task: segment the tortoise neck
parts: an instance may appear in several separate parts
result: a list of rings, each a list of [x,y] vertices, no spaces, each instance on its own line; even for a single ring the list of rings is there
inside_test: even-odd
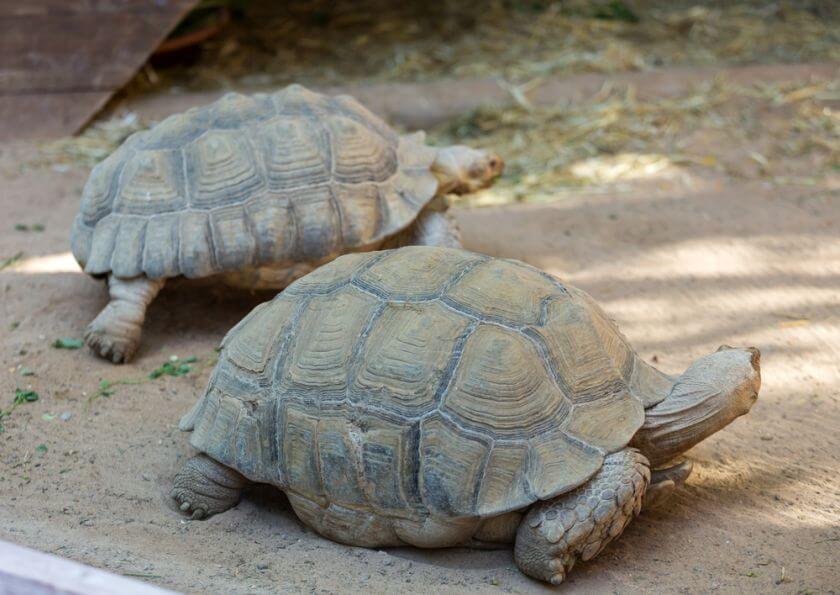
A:
[[[760,376],[757,357],[750,351],[730,349],[712,354],[696,361],[674,383],[667,397],[660,403],[646,410],[644,424],[634,437],[631,444],[639,449],[649,460],[654,467],[664,464],[679,455],[749,411],[757,396],[760,385]]]
[[[435,158],[431,165],[431,171],[438,181],[437,195],[456,194],[462,194],[467,191],[461,180],[462,176],[458,156],[457,147],[446,147],[437,149]]]

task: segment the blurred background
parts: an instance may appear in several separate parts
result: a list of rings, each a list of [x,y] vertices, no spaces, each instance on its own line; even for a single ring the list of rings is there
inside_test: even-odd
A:
[[[67,13],[18,8],[21,26],[46,21],[71,22],[82,30],[93,23],[96,33],[87,45],[82,35],[71,53],[49,56],[51,44],[29,49],[28,64],[48,87],[45,70],[54,70],[58,92],[68,71],[78,71],[64,94],[75,112],[69,117],[56,103],[63,93],[52,92],[33,126],[7,110],[6,137],[52,137],[83,130],[82,137],[47,147],[48,161],[80,160],[89,165],[104,157],[129,134],[172,112],[214,99],[224,91],[269,91],[296,81],[318,89],[351,92],[399,128],[427,127],[434,142],[465,142],[505,153],[508,165],[504,179],[493,190],[469,199],[474,204],[549,199],[568,189],[653,177],[673,178],[680,170],[772,179],[811,178],[840,168],[836,108],[840,90],[834,66],[840,59],[840,6],[831,0],[708,2],[624,0],[391,2],[386,0],[336,1],[156,0],[156,12],[129,0],[108,2],[89,0]],[[26,99],[26,113],[33,114],[42,88]],[[18,86],[24,86],[25,59],[18,61]]]

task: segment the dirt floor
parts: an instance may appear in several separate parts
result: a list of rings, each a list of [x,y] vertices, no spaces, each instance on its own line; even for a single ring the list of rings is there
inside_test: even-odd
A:
[[[810,154],[784,158],[784,175],[674,163],[604,185],[584,185],[546,202],[456,209],[468,249],[522,259],[590,292],[607,309],[642,355],[672,374],[721,344],[759,346],[762,351],[763,392],[750,414],[691,451],[697,465],[688,483],[664,509],[645,512],[598,559],[575,568],[561,592],[691,592],[834,593],[840,589],[840,193],[839,168]],[[280,494],[269,488],[252,489],[235,509],[204,522],[183,520],[166,498],[174,474],[191,451],[176,424],[205,386],[216,345],[228,329],[266,296],[235,291],[206,282],[172,282],[150,308],[142,349],[132,364],[116,368],[85,351],[53,348],[55,339],[76,339],[107,300],[104,285],[81,274],[68,252],[69,229],[89,167],[70,161],[32,167],[40,151],[33,146],[0,145],[0,268],[0,407],[8,408],[19,388],[22,402],[0,423],[0,538],[178,590],[196,592],[518,592],[550,590],[519,573],[509,551],[366,550],[333,544],[301,526]],[[732,144],[715,128],[696,121],[685,134],[694,153],[762,165],[747,147],[765,147],[779,139],[779,114],[760,112],[746,144]],[[198,358],[187,374],[101,388],[100,382],[142,379],[172,356]]]

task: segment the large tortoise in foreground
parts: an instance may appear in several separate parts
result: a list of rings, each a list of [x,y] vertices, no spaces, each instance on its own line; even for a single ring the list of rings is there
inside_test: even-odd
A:
[[[150,130],[133,134],[119,149],[94,168],[85,187],[72,235],[73,254],[86,273],[108,279],[111,301],[87,329],[86,340],[95,352],[117,363],[130,359],[138,345],[146,309],[169,277],[194,278],[224,273],[226,281],[242,286],[281,289],[297,277],[342,253],[408,244],[427,244],[460,247],[457,229],[439,197],[449,193],[462,194],[486,186],[503,171],[500,157],[459,145],[436,149],[425,145],[423,133],[401,136],[349,96],[328,97],[294,84],[279,93],[247,96],[232,93],[209,105],[172,116]]]
[[[180,422],[201,454],[189,460],[177,476],[172,494],[182,510],[197,519],[234,506],[246,481],[269,483],[285,491],[299,519],[325,537],[354,546],[489,547],[514,542],[516,563],[528,575],[559,584],[578,558],[588,561],[621,532],[644,503],[662,499],[690,473],[690,464],[675,460],[681,453],[751,409],[760,388],[759,351],[724,347],[696,361],[679,377],[666,376],[641,360],[605,313],[585,293],[525,264],[446,248],[406,247],[398,250],[346,255],[300,279],[272,301],[257,307],[228,334],[205,395]]]

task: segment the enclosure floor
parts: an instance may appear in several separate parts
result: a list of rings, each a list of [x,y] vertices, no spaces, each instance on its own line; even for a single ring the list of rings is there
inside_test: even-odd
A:
[[[692,450],[696,472],[664,509],[644,512],[601,556],[571,572],[567,587],[578,592],[825,592],[838,588],[840,542],[840,204],[835,181],[816,186],[772,186],[763,182],[688,176],[677,181],[639,183],[612,194],[577,193],[552,203],[456,211],[468,248],[532,263],[591,293],[615,319],[641,355],[672,374],[722,344],[760,346],[763,382],[760,399],[750,414]],[[206,385],[210,367],[199,367],[188,375],[117,387],[113,395],[86,404],[102,379],[141,378],[171,355],[209,357],[226,331],[266,296],[240,293],[204,282],[172,282],[151,307],[141,350],[132,364],[116,367],[82,350],[58,350],[49,346],[57,337],[79,337],[107,299],[104,285],[80,273],[68,255],[68,235],[88,169],[74,166],[65,171],[24,167],[33,147],[0,145],[1,259],[23,251],[23,261],[0,272],[0,404],[7,406],[17,387],[37,390],[40,400],[19,406],[4,423],[0,444],[0,538],[182,591],[235,593],[281,591],[344,592],[521,592],[548,589],[519,573],[509,551],[368,550],[333,544],[301,526],[280,494],[266,487],[251,491],[235,509],[204,522],[185,521],[166,498],[174,474],[192,451],[176,425]],[[12,232],[15,223],[45,225],[43,232]],[[20,366],[33,370],[35,376],[22,376]]]

